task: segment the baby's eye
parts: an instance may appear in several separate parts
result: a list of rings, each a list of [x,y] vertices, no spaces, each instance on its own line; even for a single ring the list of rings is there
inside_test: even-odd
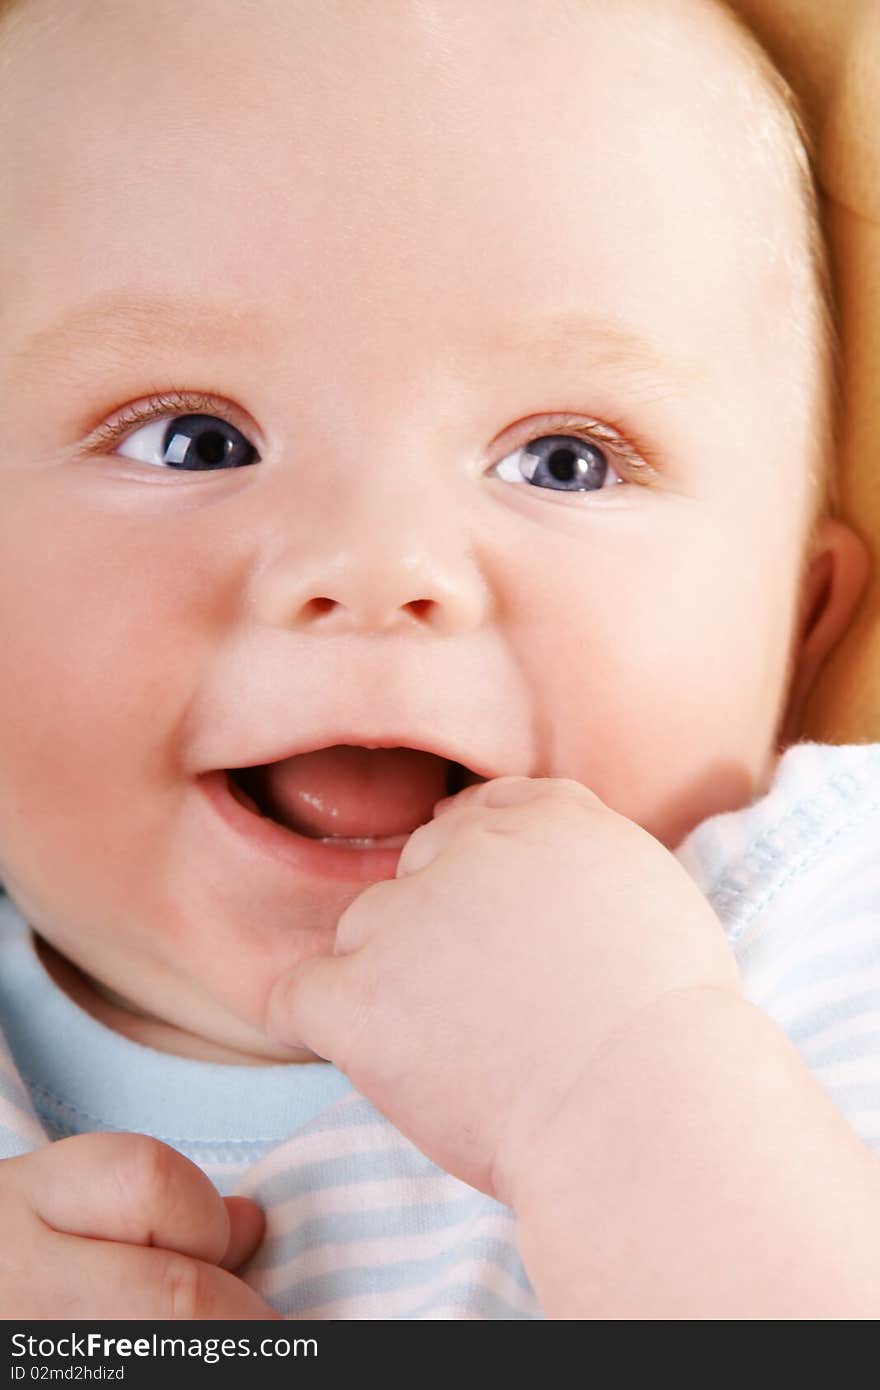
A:
[[[195,471],[241,467],[260,460],[256,450],[235,426],[219,417],[207,414],[188,414],[176,416],[169,420],[167,414],[161,419],[156,419],[131,433],[117,448],[118,453],[145,463],[186,471]]]
[[[564,491],[583,492],[599,490],[608,485],[608,474],[614,472],[604,448],[588,440],[565,434],[546,434],[538,437],[510,453],[495,466],[497,475],[505,481],[518,482],[527,481],[538,487]],[[624,480],[616,476],[611,481],[611,485]]]

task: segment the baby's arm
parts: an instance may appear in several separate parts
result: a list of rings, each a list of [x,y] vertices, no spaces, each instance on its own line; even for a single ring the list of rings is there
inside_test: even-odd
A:
[[[0,1307],[4,1318],[45,1319],[277,1319],[278,1315],[233,1272],[252,1254],[263,1235],[263,1215],[249,1198],[222,1198],[202,1171],[170,1147],[142,1134],[102,1132],[65,1138],[27,1154],[0,1161]]]
[[[334,1061],[364,1094],[441,1167],[514,1208],[521,1254],[546,1316],[574,1318],[874,1318],[880,1311],[880,1167],[832,1104],[782,1032],[743,996],[735,959],[717,916],[677,859],[648,834],[572,780],[505,778],[466,789],[406,843],[395,880],[372,885],[355,900],[338,922],[336,957],[316,957],[277,984],[269,1004],[268,1030]]]
[[[570,1096],[522,1168],[513,1196],[521,1254],[542,1304],[554,1317],[621,1319],[875,1319],[880,1313],[880,1165],[820,1087],[789,1040],[758,1008],[720,993],[708,991],[662,997],[608,1044],[591,1067],[578,1094]]]

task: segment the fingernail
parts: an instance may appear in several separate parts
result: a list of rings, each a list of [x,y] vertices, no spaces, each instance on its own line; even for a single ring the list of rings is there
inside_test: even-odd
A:
[[[528,801],[537,797],[546,791],[543,780],[525,777],[511,776],[496,780],[488,785],[483,799],[486,805],[493,808],[499,808]]]

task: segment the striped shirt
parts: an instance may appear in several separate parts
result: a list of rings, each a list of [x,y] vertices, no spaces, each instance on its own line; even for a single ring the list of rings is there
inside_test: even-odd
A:
[[[201,1166],[222,1194],[251,1195],[266,1211],[266,1239],[240,1275],[285,1317],[331,1319],[532,1319],[543,1317],[517,1252],[513,1215],[507,1208],[440,1170],[403,1137],[329,1063],[243,1067],[201,1062],[155,1051],[115,1033],[86,1013],[53,984],[34,951],[32,934],[9,898],[0,899],[0,1157],[17,1155],[57,1138],[94,1131],[133,1130],[161,1139]],[[675,854],[713,904],[737,956],[745,995],[778,1023],[865,1144],[880,1153],[880,744],[832,746],[803,742],[781,756],[770,792],[743,810],[717,815],[698,825]]]

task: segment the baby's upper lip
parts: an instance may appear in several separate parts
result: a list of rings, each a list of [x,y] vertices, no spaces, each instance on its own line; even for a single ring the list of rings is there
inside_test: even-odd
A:
[[[423,751],[462,765],[486,781],[506,774],[506,770],[493,767],[479,750],[459,741],[431,735],[412,729],[379,732],[374,729],[353,729],[349,727],[313,732],[296,739],[255,750],[254,754],[248,761],[229,764],[226,770],[263,766],[316,750],[339,745],[363,747],[370,749],[403,747]]]

